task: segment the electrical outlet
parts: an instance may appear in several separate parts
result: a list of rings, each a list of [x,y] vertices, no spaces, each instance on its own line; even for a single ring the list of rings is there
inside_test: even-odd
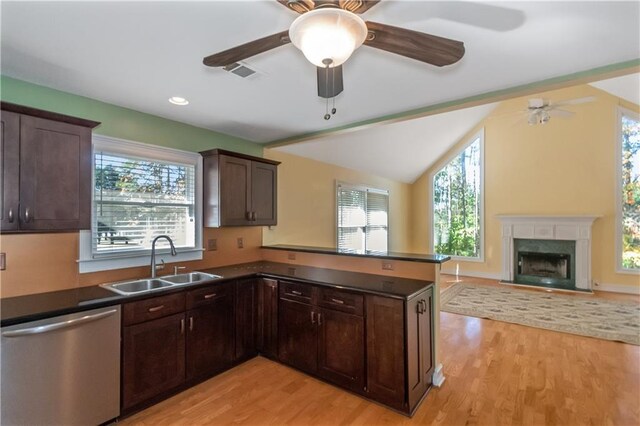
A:
[[[294,253],[288,253],[288,257],[287,255],[288,260],[296,260],[296,254]]]
[[[216,251],[217,249],[217,239],[208,239],[208,243],[207,248],[209,251]]]
[[[0,270],[6,270],[6,253],[2,252],[4,253],[0,253]]]
[[[240,250],[241,249],[244,247],[243,241],[243,238],[242,237],[238,237],[240,238],[237,238],[237,246]]]
[[[383,260],[382,265],[382,269],[385,270],[390,270],[390,271],[394,270],[393,263],[391,262],[384,262]]]

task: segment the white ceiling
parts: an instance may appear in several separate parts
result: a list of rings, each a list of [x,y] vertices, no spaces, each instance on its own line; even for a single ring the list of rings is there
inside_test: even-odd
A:
[[[204,56],[286,29],[297,15],[273,0],[256,1],[172,2],[1,2],[2,74],[260,142],[269,141],[364,120],[638,58],[640,54],[639,30],[640,2],[471,2],[383,1],[362,16],[371,20],[465,41],[466,55],[459,63],[442,69],[367,47],[360,48],[344,66],[345,90],[337,99],[338,113],[329,121],[323,120],[324,103],[316,94],[315,68],[291,44],[249,59],[247,63],[263,73],[256,78],[246,80],[217,69],[206,68],[201,62]],[[168,104],[167,98],[178,94],[192,101],[186,108]]]
[[[492,112],[497,104],[484,105],[387,125],[383,125],[361,130],[285,146],[273,149],[352,169],[358,170],[402,182],[412,183],[452,146],[457,142],[477,124]]]
[[[640,105],[640,73],[636,73],[623,76],[590,83],[590,85],[618,97],[626,100],[637,105]]]

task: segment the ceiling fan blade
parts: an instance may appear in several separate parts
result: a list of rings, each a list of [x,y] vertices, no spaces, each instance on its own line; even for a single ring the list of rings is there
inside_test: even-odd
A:
[[[203,63],[208,66],[215,67],[225,66],[242,60],[286,44],[291,43],[288,34],[288,29],[287,30],[259,39],[250,42],[212,55],[208,56],[203,59]]]
[[[302,14],[314,9],[315,7],[315,2],[312,0],[276,0],[281,4],[293,11],[297,13]]]
[[[380,2],[380,0],[339,0],[339,4],[342,9],[358,14],[362,14]]]
[[[342,65],[330,68],[317,67],[318,96],[324,98],[331,98],[336,96],[343,91],[343,80]]]
[[[576,105],[591,102],[596,100],[596,96],[588,96],[590,97],[586,97],[573,99],[561,101],[551,104],[554,106],[553,107],[569,105]]]
[[[548,111],[549,115],[554,116],[563,117],[567,118],[573,116],[574,114],[573,112],[559,109],[552,109]]]
[[[369,33],[364,43],[365,45],[376,48],[438,66],[443,66],[452,64],[460,60],[463,56],[465,51],[464,43],[454,40],[406,29],[369,21],[366,23]]]

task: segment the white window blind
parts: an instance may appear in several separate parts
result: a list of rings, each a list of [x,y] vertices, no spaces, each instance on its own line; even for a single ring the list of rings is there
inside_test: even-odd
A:
[[[92,229],[92,253],[94,258],[106,256],[124,256],[151,249],[152,240],[157,236],[164,234],[170,236],[177,248],[195,248],[196,242],[195,165],[135,156],[128,154],[96,149],[94,153],[94,209]],[[156,247],[160,248],[168,246],[166,240],[159,240]]]
[[[388,215],[389,195],[387,191],[349,185],[340,183],[337,188],[338,224],[338,250],[360,253],[375,252],[388,252]]]

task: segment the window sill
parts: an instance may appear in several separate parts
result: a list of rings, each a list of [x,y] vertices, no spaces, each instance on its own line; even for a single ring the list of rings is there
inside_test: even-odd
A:
[[[87,273],[144,266],[150,266],[150,255],[140,255],[136,256],[117,258],[112,257],[106,258],[79,259],[77,262],[79,263],[79,273]],[[181,262],[199,260],[203,259],[203,249],[186,249],[180,252],[175,256],[171,256],[169,252],[156,254],[156,264],[162,264],[162,261],[169,263]]]

